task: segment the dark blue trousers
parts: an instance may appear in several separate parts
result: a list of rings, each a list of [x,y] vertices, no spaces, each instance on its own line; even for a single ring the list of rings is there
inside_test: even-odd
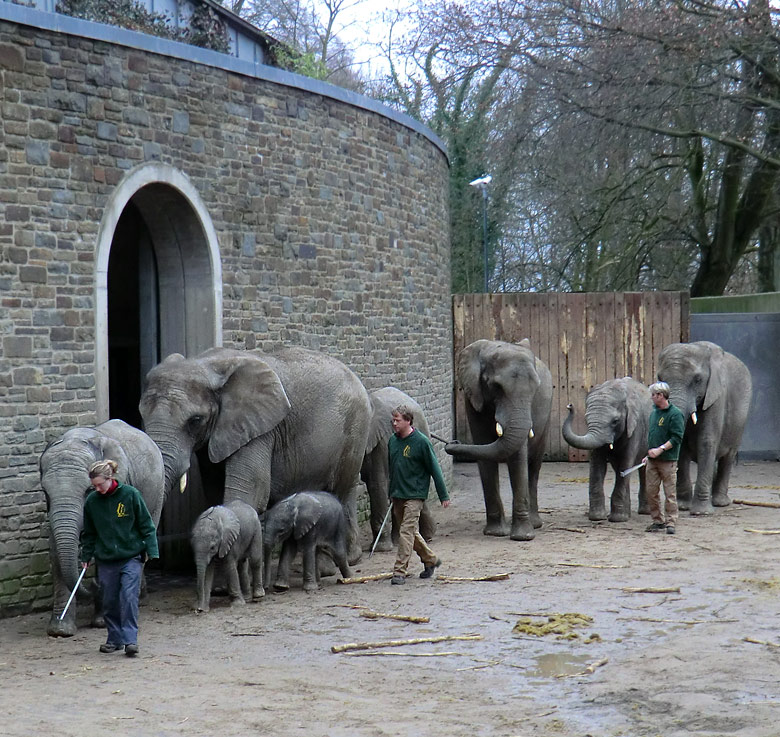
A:
[[[107,642],[120,646],[131,644],[137,644],[139,599],[143,568],[141,556],[140,555],[124,561],[98,561],[98,579],[102,589],[103,613],[107,631]]]

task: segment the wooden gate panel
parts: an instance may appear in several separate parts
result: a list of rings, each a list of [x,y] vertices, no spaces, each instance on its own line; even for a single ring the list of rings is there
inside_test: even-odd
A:
[[[480,338],[517,342],[528,337],[535,354],[550,368],[553,384],[553,398],[546,456],[550,460],[586,460],[587,452],[569,448],[562,437],[561,429],[570,401],[576,410],[574,430],[581,433],[585,431],[584,404],[587,393],[592,387],[612,378],[631,376],[646,384],[654,379],[656,357],[665,344],[688,341],[689,295],[684,292],[545,294],[537,293],[475,294],[453,295],[454,353],[455,366],[463,347]],[[456,386],[454,398],[456,438],[470,443],[462,391]]]

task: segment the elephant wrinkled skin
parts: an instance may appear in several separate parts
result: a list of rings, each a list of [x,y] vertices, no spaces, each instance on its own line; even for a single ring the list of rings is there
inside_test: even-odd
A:
[[[42,487],[46,496],[51,532],[49,541],[54,588],[54,603],[47,631],[50,636],[72,637],[77,631],[75,601],[70,607],[64,619],[58,619],[80,573],[79,556],[79,539],[83,524],[83,508],[86,495],[92,488],[88,473],[90,465],[98,460],[113,459],[118,465],[116,477],[119,482],[130,484],[140,491],[155,524],[159,523],[165,496],[164,473],[162,457],[159,449],[146,434],[122,421],[114,419],[92,428],[75,428],[68,431],[58,440],[47,446],[40,458],[40,470]],[[94,626],[102,626],[101,607],[96,582],[89,588],[82,585],[80,592],[95,597]]]
[[[483,531],[486,535],[509,535],[511,539],[525,541],[535,538],[534,528],[541,527],[537,498],[537,484],[545,447],[552,401],[552,379],[548,367],[532,353],[529,342],[526,338],[517,345],[500,341],[478,340],[463,348],[458,364],[458,380],[465,393],[467,414],[474,445],[448,443],[444,450],[459,460],[477,460],[486,507],[486,525]],[[507,463],[513,498],[511,528],[507,524],[499,491],[498,462]]]
[[[622,477],[619,472],[640,463],[647,451],[648,421],[653,407],[649,390],[646,386],[630,377],[609,380],[593,388],[586,397],[586,412],[587,432],[584,436],[574,433],[571,426],[574,414],[573,405],[568,405],[569,413],[563,424],[562,433],[567,443],[573,447],[590,451],[589,489],[589,509],[588,518],[593,521],[608,519],[612,522],[626,522],[631,515],[630,494],[630,476]],[[608,463],[615,472],[615,482],[611,498],[611,507],[608,517],[605,506],[604,483]],[[638,469],[639,481],[639,514],[648,514],[648,508],[645,493],[645,468]]]
[[[659,355],[657,373],[658,379],[670,385],[670,401],[681,410],[686,421],[686,427],[678,463],[677,482],[677,499],[680,509],[689,509],[692,515],[712,514],[713,506],[726,506],[731,503],[728,494],[728,483],[748,417],[752,398],[752,382],[749,370],[743,362],[714,343],[707,341],[690,343],[676,343],[665,347]],[[697,476],[694,490],[690,477],[690,461],[697,463]]]
[[[225,462],[224,504],[239,499],[260,512],[295,491],[316,488],[331,492],[343,503],[348,519],[350,560],[360,559],[356,506],[359,473],[365,452],[371,408],[367,392],[356,375],[341,362],[325,354],[298,348],[286,349],[274,354],[214,348],[192,359],[174,353],[149,372],[139,407],[146,431],[161,448],[165,466],[166,488],[171,489],[189,468],[192,452],[206,446],[211,463]]]
[[[321,491],[298,492],[279,502],[266,512],[264,520],[265,581],[270,582],[271,551],[276,544],[282,544],[274,590],[279,591],[289,590],[289,567],[299,549],[303,558],[303,587],[306,592],[317,591],[319,579],[316,552],[321,551],[332,558],[344,578],[352,577],[347,560],[346,536],[347,526],[342,507],[333,496]]]
[[[232,606],[245,604],[245,596],[256,601],[265,595],[263,584],[263,544],[262,525],[255,509],[244,502],[234,501],[227,504],[210,507],[199,516],[192,528],[190,539],[196,565],[198,597],[196,607],[197,611],[208,612],[215,569],[220,565],[227,575],[228,589]]]

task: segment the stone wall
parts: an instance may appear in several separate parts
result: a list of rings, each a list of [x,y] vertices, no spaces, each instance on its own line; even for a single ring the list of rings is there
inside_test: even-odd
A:
[[[183,171],[202,197],[218,235],[223,277],[222,343],[228,347],[273,349],[290,343],[325,351],[345,361],[372,388],[393,384],[413,395],[425,408],[433,432],[450,436],[452,377],[446,157],[434,139],[395,116],[354,103],[348,94],[321,94],[276,69],[272,79],[159,53],[160,43],[126,45],[0,19],[0,547],[0,616],[47,606],[50,595],[46,510],[36,466],[44,446],[71,426],[96,423],[95,310],[95,252],[98,229],[111,193],[131,170],[153,160]]]

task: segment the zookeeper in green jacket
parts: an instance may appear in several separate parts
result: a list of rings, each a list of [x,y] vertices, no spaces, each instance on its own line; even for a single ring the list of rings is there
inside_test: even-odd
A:
[[[430,442],[427,437],[413,427],[413,412],[407,405],[401,405],[392,411],[393,434],[388,442],[389,472],[389,495],[391,499],[393,515],[399,529],[399,544],[391,582],[395,585],[404,584],[412,551],[416,552],[425,567],[419,578],[431,578],[441,562],[419,533],[419,517],[428,494],[431,477],[443,507],[449,507],[449,498],[442,472]]]
[[[132,486],[119,483],[115,478],[117,463],[111,459],[93,463],[88,472],[94,489],[87,497],[84,506],[84,522],[81,537],[81,558],[83,567],[87,568],[93,557],[98,566],[97,575],[102,590],[104,619],[107,629],[107,641],[98,648],[103,653],[110,653],[124,649],[126,655],[132,657],[138,654],[138,607],[144,560],[159,557],[155,526],[140,492]]]

